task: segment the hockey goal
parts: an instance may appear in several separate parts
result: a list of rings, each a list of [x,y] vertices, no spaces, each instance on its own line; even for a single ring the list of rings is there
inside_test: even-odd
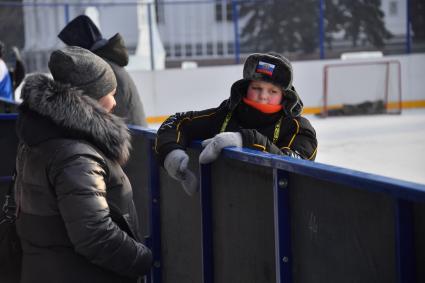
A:
[[[332,116],[361,115],[374,114],[400,114],[402,109],[401,104],[402,100],[401,81],[401,63],[397,60],[384,60],[382,61],[348,62],[329,64],[325,65],[323,69],[323,103],[321,111],[319,115],[323,117]]]

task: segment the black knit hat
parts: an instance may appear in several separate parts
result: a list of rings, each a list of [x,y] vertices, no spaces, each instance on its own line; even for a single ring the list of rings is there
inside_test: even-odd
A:
[[[293,75],[292,66],[290,62],[284,57],[279,54],[270,52],[271,53],[254,53],[248,56],[245,62],[243,72],[243,78],[247,80],[261,80],[269,82],[279,86],[284,90],[290,89],[292,85]]]
[[[68,46],[52,52],[48,65],[49,68],[54,80],[62,83],[66,83],[79,88],[83,90],[84,94],[89,96],[96,100],[97,100],[114,90],[117,86],[116,78],[111,67],[103,59],[86,49],[75,46]]]
[[[67,24],[64,28],[57,36],[67,45],[74,46],[78,46],[92,51],[97,48],[98,48],[107,43],[107,40],[103,38],[101,33],[98,28],[88,16],[84,15],[80,15]]]
[[[128,65],[129,59],[128,51],[125,45],[124,39],[120,33],[117,33],[109,39],[104,39],[100,31],[93,21],[87,15],[79,15],[65,26],[60,32],[58,36],[66,45],[82,47],[89,50],[103,58],[111,61],[123,67]]]

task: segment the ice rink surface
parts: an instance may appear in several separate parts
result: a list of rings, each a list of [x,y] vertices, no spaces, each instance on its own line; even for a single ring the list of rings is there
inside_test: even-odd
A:
[[[413,110],[403,110],[402,115],[379,115],[361,116],[320,118],[313,116],[304,116],[310,120],[316,130],[319,145],[316,161],[322,163],[385,176],[417,183],[425,184],[425,109],[415,109]],[[157,129],[160,125],[151,125],[151,127]]]
[[[380,115],[320,118],[312,116],[307,116],[316,130],[319,144],[316,162],[333,165],[408,181],[425,184],[425,109],[416,109],[414,110],[404,110],[401,115]]]

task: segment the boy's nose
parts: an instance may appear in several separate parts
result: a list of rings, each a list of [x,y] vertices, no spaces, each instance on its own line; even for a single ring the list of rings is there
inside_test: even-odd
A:
[[[260,93],[260,99],[267,99],[267,95],[266,91],[262,90]]]

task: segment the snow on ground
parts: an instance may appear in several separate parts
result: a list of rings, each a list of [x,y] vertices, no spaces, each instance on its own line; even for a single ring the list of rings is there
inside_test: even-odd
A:
[[[425,184],[425,109],[417,109],[413,110],[404,110],[401,115],[380,115],[320,118],[313,116],[306,116],[310,121],[316,130],[319,145],[316,161],[322,163],[380,175],[412,182]],[[160,125],[149,125],[156,130]]]
[[[321,163],[328,164],[381,175],[413,182],[425,184],[425,108],[415,110],[404,110],[401,115],[378,115],[364,116],[319,118],[311,116],[307,117],[316,129],[319,145],[316,161]]]

